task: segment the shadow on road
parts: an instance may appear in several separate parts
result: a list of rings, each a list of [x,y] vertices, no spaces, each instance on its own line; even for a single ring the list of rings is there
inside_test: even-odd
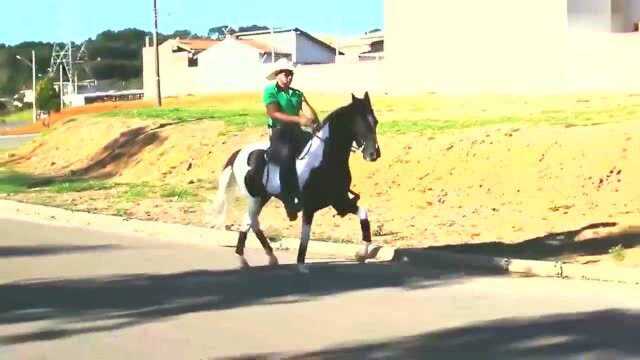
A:
[[[36,245],[34,246],[0,246],[0,258],[13,257],[47,256],[59,254],[62,255],[66,255],[70,253],[85,252],[91,252],[115,250],[121,248],[120,246],[108,245],[84,246],[56,245]]]
[[[616,309],[602,311],[561,314],[539,318],[510,318],[440,331],[424,333],[417,336],[399,338],[387,341],[336,348],[310,353],[288,356],[281,354],[259,354],[245,355],[234,359],[384,359],[537,359],[545,358],[562,359],[619,359],[623,358],[634,359],[640,357],[640,345],[637,340],[637,335],[640,331],[640,314]]]
[[[302,302],[346,292],[391,287],[412,290],[451,285],[468,279],[470,274],[457,274],[447,270],[422,270],[394,263],[356,264],[327,263],[314,265],[310,274],[304,275],[297,272],[294,266],[258,267],[247,270],[209,271],[197,271],[165,275],[147,274],[133,274],[126,276],[36,281],[0,285],[0,326],[46,320],[54,320],[55,324],[42,331],[29,332],[0,337],[0,344],[7,345],[57,339],[87,333],[114,330],[191,313],[229,309],[252,305],[266,305]]]
[[[571,231],[552,233],[517,243],[511,244],[496,242],[429,247],[428,250],[439,250],[451,252],[513,258],[518,258],[540,260],[561,260],[568,257],[578,256],[599,255],[607,254],[610,248],[620,245],[624,248],[633,248],[640,245],[640,227],[630,227],[625,230],[614,235],[606,235],[579,241],[576,239],[583,231],[614,227],[618,223],[596,223]]]

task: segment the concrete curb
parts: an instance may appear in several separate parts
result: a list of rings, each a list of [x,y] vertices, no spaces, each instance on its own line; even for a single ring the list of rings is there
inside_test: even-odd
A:
[[[203,246],[235,247],[237,239],[237,232],[217,230],[199,226],[157,222],[123,218],[116,216],[97,214],[79,211],[73,211],[52,207],[22,203],[6,200],[0,200],[0,217],[13,220],[26,221],[46,225],[87,228],[97,231],[133,236],[151,237],[155,240]],[[308,255],[332,258],[336,257],[347,260],[354,260],[356,252],[363,248],[361,244],[344,244],[315,241],[311,240],[308,249]],[[395,249],[388,247],[377,247],[372,250],[378,256],[368,261],[389,261],[393,258]],[[298,250],[299,239],[283,239],[270,244],[276,250]],[[263,249],[256,238],[251,234],[246,244],[246,248]]]
[[[636,269],[602,265],[587,265],[548,261],[503,258],[481,255],[463,254],[441,251],[421,249],[397,249],[393,260],[412,263],[416,265],[440,265],[444,264],[475,268],[507,273],[522,274],[531,276],[550,277],[566,279],[575,279],[614,282],[626,284],[640,284],[640,272]]]
[[[235,232],[223,231],[191,225],[174,224],[130,219],[113,216],[66,210],[58,208],[22,203],[6,200],[0,200],[0,213],[4,218],[38,223],[48,225],[88,228],[93,230],[128,235],[151,237],[157,240],[203,246],[235,247],[237,236]],[[481,255],[464,254],[424,249],[400,249],[384,246],[377,246],[373,249],[375,257],[367,261],[374,262],[394,261],[408,262],[414,265],[452,265],[489,270],[501,273],[523,274],[531,276],[592,280],[633,284],[640,284],[640,272],[635,269],[600,265],[586,265],[557,262],[506,258]],[[334,257],[353,261],[355,253],[362,248],[362,244],[344,244],[315,241],[310,241],[308,254],[312,256]],[[276,250],[298,250],[298,239],[283,239],[270,245]],[[259,242],[251,234],[246,248],[261,249]]]

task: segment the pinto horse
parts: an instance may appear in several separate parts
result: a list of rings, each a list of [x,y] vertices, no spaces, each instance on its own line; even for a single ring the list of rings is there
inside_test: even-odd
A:
[[[381,155],[376,132],[378,121],[374,113],[368,92],[361,99],[352,94],[352,102],[334,111],[325,118],[297,158],[296,167],[303,201],[302,208],[302,226],[297,261],[299,270],[306,273],[305,258],[314,214],[319,210],[331,205],[341,217],[351,214],[359,215],[364,249],[355,256],[360,262],[370,257],[371,231],[366,208],[358,206],[359,195],[349,190],[352,180],[349,165],[349,158],[355,142],[356,148],[361,151],[365,160],[373,162],[377,160]],[[244,256],[244,248],[249,230],[253,230],[269,258],[269,265],[277,265],[278,261],[266,237],[260,227],[259,216],[264,205],[273,197],[280,198],[279,167],[267,160],[269,143],[257,143],[245,147],[233,153],[225,165],[219,179],[219,187],[211,210],[214,221],[218,227],[223,225],[227,207],[227,199],[231,186],[235,183],[239,190],[248,200],[248,207],[245,220],[239,232],[236,251],[244,268],[249,266]]]

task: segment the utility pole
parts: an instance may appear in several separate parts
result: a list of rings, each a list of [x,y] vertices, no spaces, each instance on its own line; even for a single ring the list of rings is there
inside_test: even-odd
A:
[[[69,89],[67,93],[69,94],[73,94],[74,89],[73,82],[73,59],[72,52],[73,48],[71,42],[69,42],[68,45],[69,53],[68,51],[69,63],[68,73],[69,85]]]
[[[157,0],[153,0],[154,12],[154,36],[155,58],[154,57],[155,64],[156,86],[156,105],[160,108],[162,105],[161,95],[160,80],[160,71],[159,58],[158,35],[158,27],[157,4]]]
[[[19,55],[16,55],[16,58],[32,68],[32,91],[33,95],[32,108],[32,120],[34,124],[37,120],[37,115],[36,102],[37,98],[36,83],[36,69],[35,54],[35,50],[32,50],[32,59],[31,63],[30,63]]]
[[[32,117],[33,123],[37,123],[37,113],[36,104],[37,99],[36,78],[36,65],[35,54],[35,50],[32,50],[32,72],[33,100],[32,113]]]
[[[59,86],[60,104],[60,109],[61,111],[64,107],[64,102],[63,95],[64,91],[63,76],[63,70],[61,65],[60,68],[60,79]]]
[[[275,51],[274,49],[275,45],[274,28],[272,25],[271,30],[271,55],[272,63],[275,63]]]

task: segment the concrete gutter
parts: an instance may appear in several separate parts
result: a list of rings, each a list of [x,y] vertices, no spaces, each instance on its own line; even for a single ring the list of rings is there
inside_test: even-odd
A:
[[[457,266],[483,269],[506,273],[519,274],[531,276],[549,277],[567,279],[576,279],[602,281],[630,284],[640,284],[640,271],[636,269],[610,265],[588,265],[548,261],[504,258],[481,255],[462,254],[424,249],[396,249],[394,260],[398,261],[409,262],[415,265],[424,265],[437,266],[442,264]]]
[[[44,206],[28,204],[5,200],[0,200],[0,217],[57,226],[81,227],[99,231],[150,237],[160,241],[176,242],[202,246],[212,246],[235,247],[237,236],[236,232],[216,230],[197,226],[145,221],[112,216],[73,211]],[[425,249],[400,249],[384,246],[379,246],[373,250],[376,258],[367,260],[377,262],[392,261],[407,262],[415,266],[454,266],[472,269],[483,269],[500,273],[510,273],[531,276],[604,281],[631,284],[640,284],[640,272],[636,269],[602,265],[585,265],[548,261],[530,260],[455,253]],[[318,255],[353,260],[356,252],[362,248],[362,244],[346,244],[312,241],[309,245],[309,255]],[[283,239],[271,244],[275,250],[296,250],[298,246],[298,239]],[[251,235],[246,247],[261,249],[259,242]]]

